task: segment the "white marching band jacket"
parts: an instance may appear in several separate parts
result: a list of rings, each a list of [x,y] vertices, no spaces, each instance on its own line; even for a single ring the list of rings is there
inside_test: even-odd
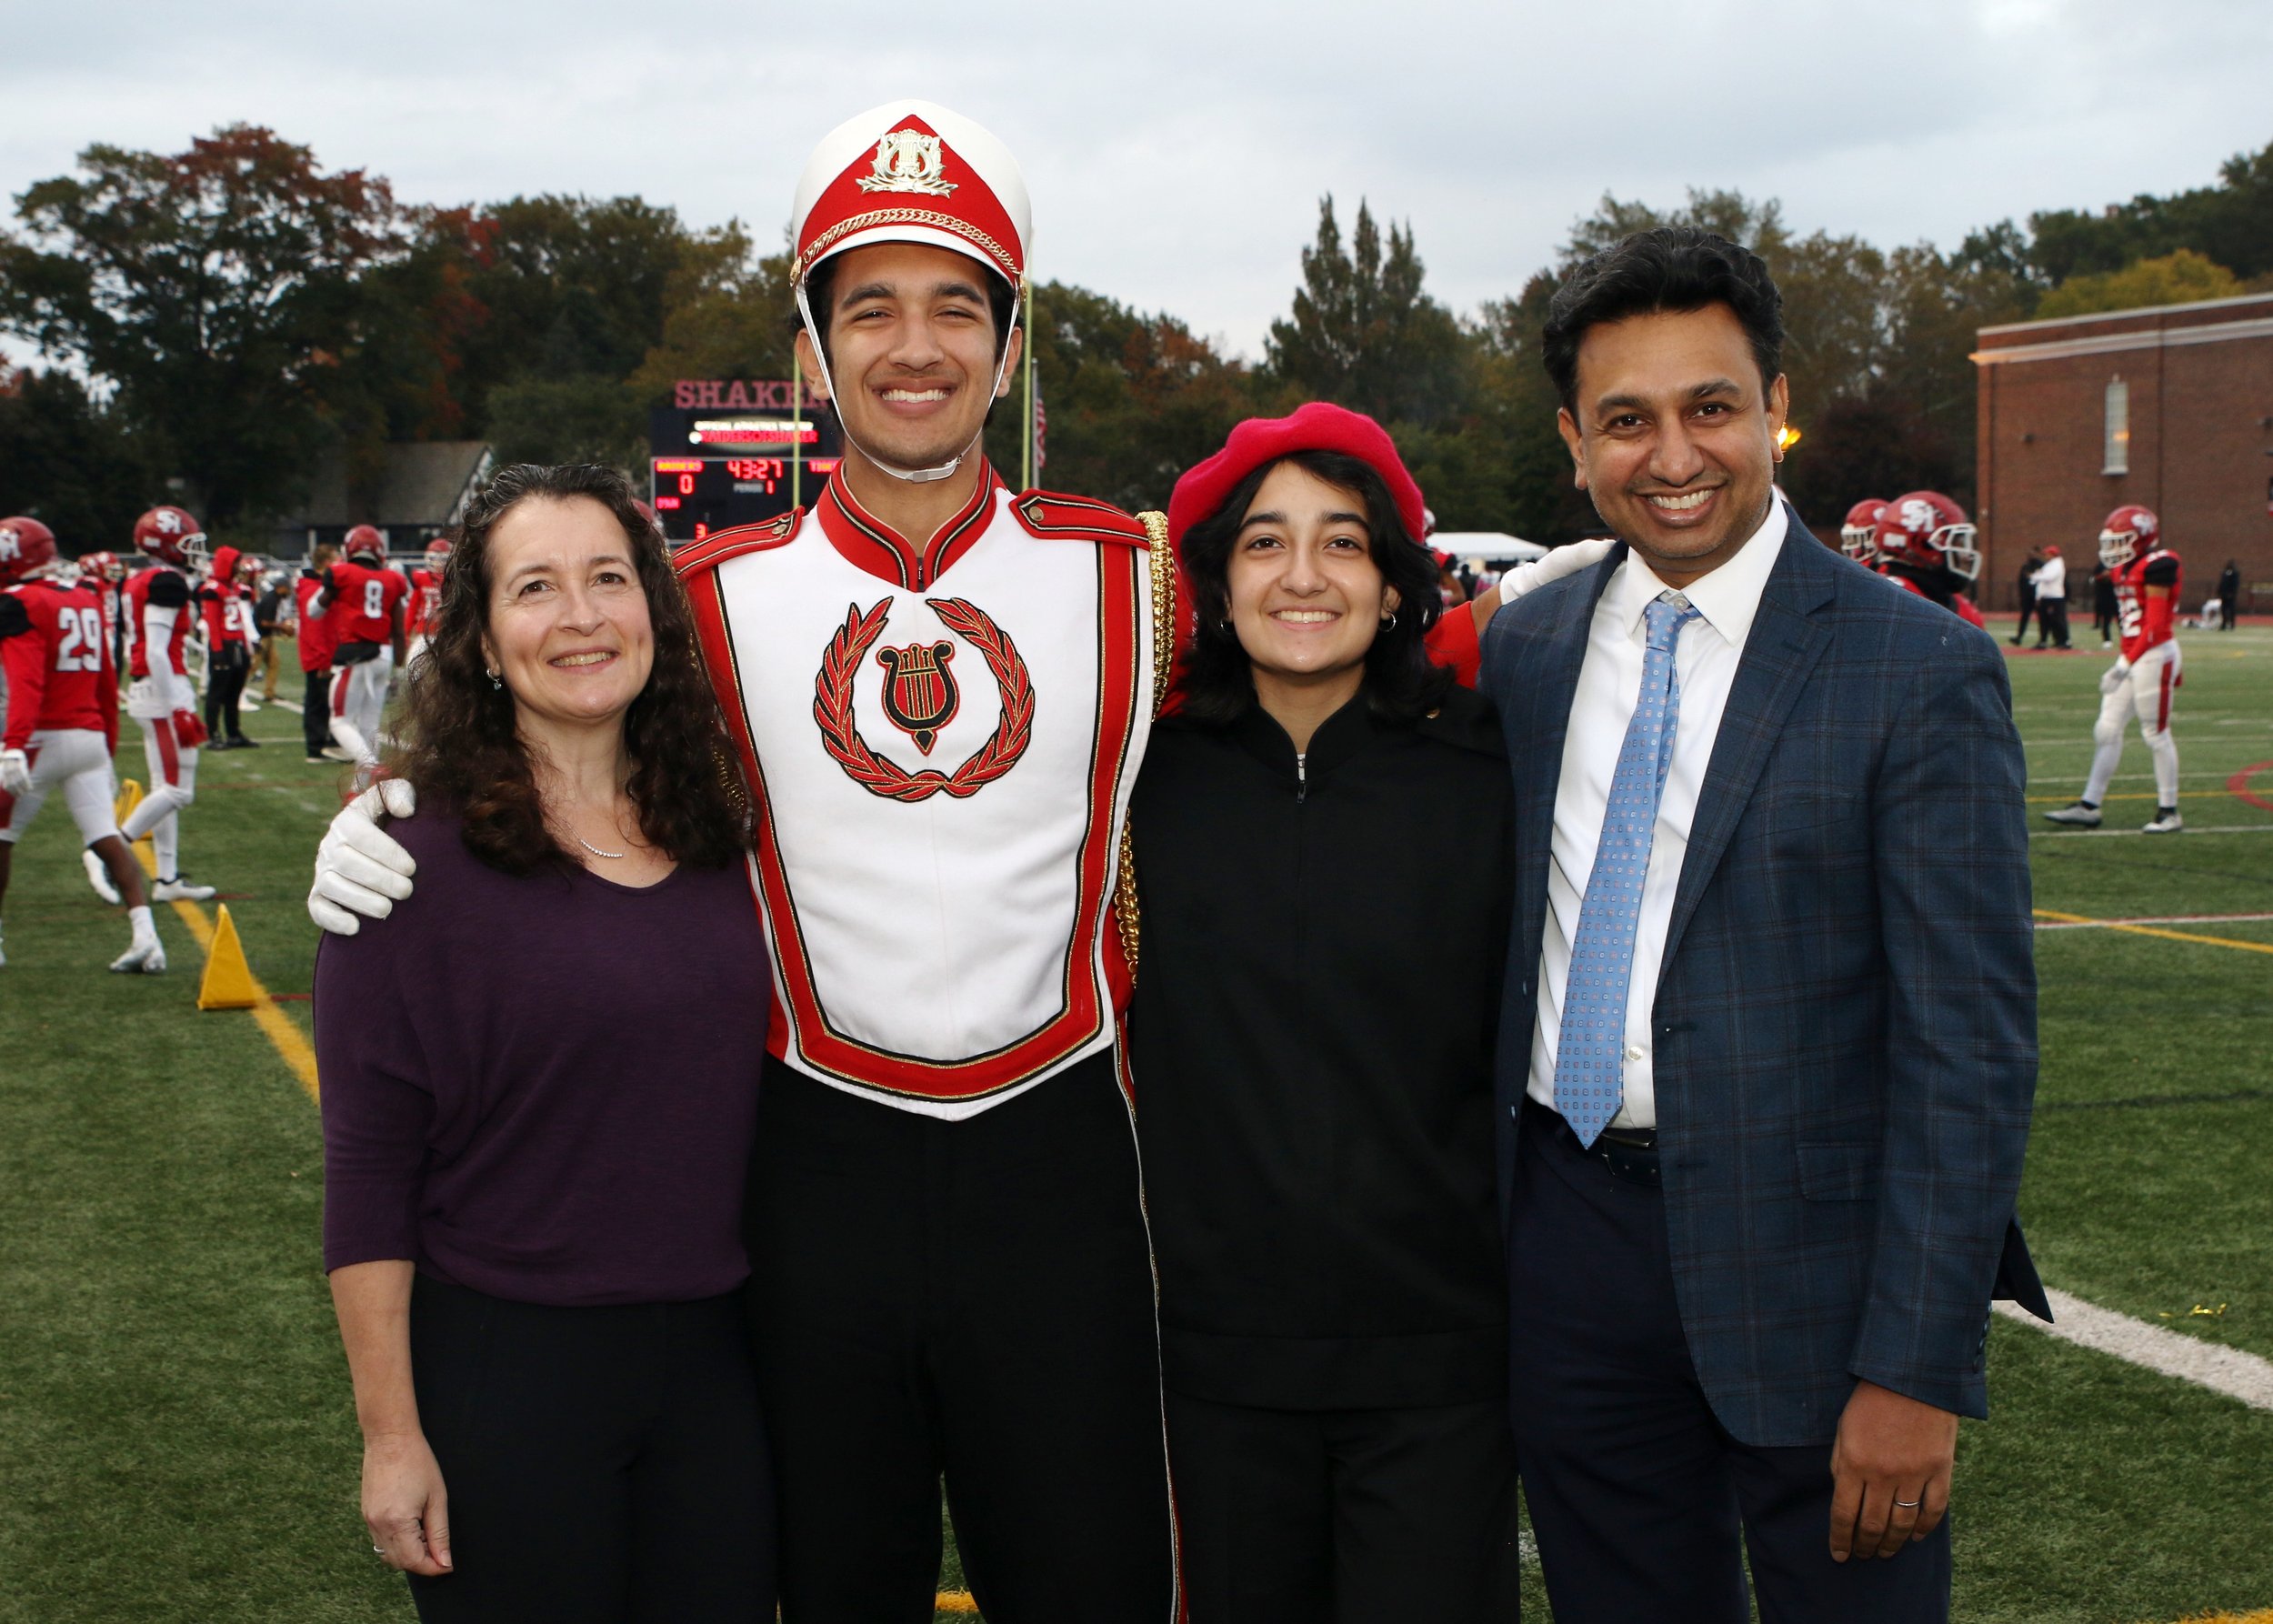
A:
[[[1126,811],[1174,645],[1173,574],[1161,525],[1087,498],[1007,490],[987,468],[969,506],[923,547],[896,537],[831,479],[811,510],[716,534],[679,552],[703,651],[756,802],[752,878],[773,955],[772,1053],[822,1082],[934,1117],[966,1118],[1111,1045],[1136,949],[1124,887]]]

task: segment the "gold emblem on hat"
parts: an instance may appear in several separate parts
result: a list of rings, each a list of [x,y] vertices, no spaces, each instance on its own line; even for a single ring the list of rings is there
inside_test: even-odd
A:
[[[878,141],[871,174],[857,180],[858,189],[865,193],[889,192],[946,196],[956,189],[956,183],[943,180],[942,137],[910,129],[889,131]]]

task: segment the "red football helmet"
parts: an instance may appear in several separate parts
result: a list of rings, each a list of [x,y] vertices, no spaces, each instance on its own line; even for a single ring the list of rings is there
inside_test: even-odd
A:
[[[133,532],[133,544],[142,552],[166,564],[184,567],[206,557],[207,538],[197,520],[185,509],[172,506],[161,506],[149,510],[137,520]]]
[[[1852,506],[1841,527],[1841,550],[1848,556],[1865,564],[1872,562],[1877,556],[1876,537],[1877,530],[1887,506],[1883,499],[1867,498]]]
[[[438,537],[426,544],[424,550],[427,566],[437,577],[446,570],[451,552],[451,544],[448,539]]]
[[[343,541],[343,556],[351,560],[359,559],[374,566],[384,566],[386,561],[386,541],[378,529],[369,524],[360,524],[348,530]]]
[[[12,586],[48,567],[56,556],[55,539],[51,530],[40,521],[27,517],[0,518],[0,586]]]
[[[2138,504],[2125,504],[2115,508],[2105,519],[2098,539],[2099,557],[2109,569],[2119,568],[2159,546],[2159,523],[2155,512]]]
[[[1968,581],[1977,578],[1982,559],[1975,543],[1978,531],[1958,505],[1941,493],[1918,490],[1894,498],[1886,504],[1875,536],[1877,551],[1889,561],[1919,568],[1943,568]]]
[[[105,550],[84,554],[78,561],[83,576],[98,578],[105,582],[115,583],[125,578],[126,571],[124,562],[114,553]]]

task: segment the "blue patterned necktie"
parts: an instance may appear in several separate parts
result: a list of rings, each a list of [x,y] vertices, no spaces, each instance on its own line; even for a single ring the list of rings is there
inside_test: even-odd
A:
[[[1700,613],[1677,594],[1666,591],[1645,610],[1647,647],[1637,701],[1619,754],[1584,899],[1563,1002],[1553,1088],[1556,1108],[1584,1144],[1591,1146],[1621,1107],[1627,1005],[1638,917],[1654,837],[1654,827],[1677,733],[1680,693],[1674,652],[1681,627]]]

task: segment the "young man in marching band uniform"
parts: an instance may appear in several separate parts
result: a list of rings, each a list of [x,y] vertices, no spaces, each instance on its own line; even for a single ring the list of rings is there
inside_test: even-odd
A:
[[[142,729],[152,787],[125,820],[122,834],[130,845],[146,834],[152,836],[157,868],[155,900],[205,900],[215,888],[185,881],[178,869],[179,814],[194,803],[198,757],[208,735],[197,714],[197,695],[185,671],[185,654],[195,615],[190,571],[206,556],[206,537],[195,517],[178,506],[160,506],[141,516],[133,533],[134,546],[151,562],[127,580],[125,595],[126,632],[130,651],[128,709]]]
[[[115,822],[115,790],[111,764],[116,742],[119,690],[100,606],[93,588],[52,579],[56,556],[53,534],[36,519],[0,519],[0,667],[7,677],[5,734],[0,737],[0,897],[5,895],[15,846],[51,794],[60,790],[93,864],[106,870],[109,900],[127,902],[133,935],[128,951],[109,967],[116,972],[160,974],[167,967],[136,865]]]
[[[2125,726],[2135,717],[2150,755],[2157,788],[2158,812],[2142,830],[2152,835],[2180,831],[2178,751],[2169,728],[2175,692],[2183,681],[2180,647],[2175,636],[2183,577],[2181,556],[2161,545],[2158,519],[2150,508],[2127,503],[2109,513],[2099,537],[2099,556],[2113,576],[2121,643],[2118,660],[2101,677],[2102,707],[2094,727],[2095,756],[2079,800],[2043,815],[2051,822],[2093,828],[2102,824],[2101,804],[2123,754]]]

